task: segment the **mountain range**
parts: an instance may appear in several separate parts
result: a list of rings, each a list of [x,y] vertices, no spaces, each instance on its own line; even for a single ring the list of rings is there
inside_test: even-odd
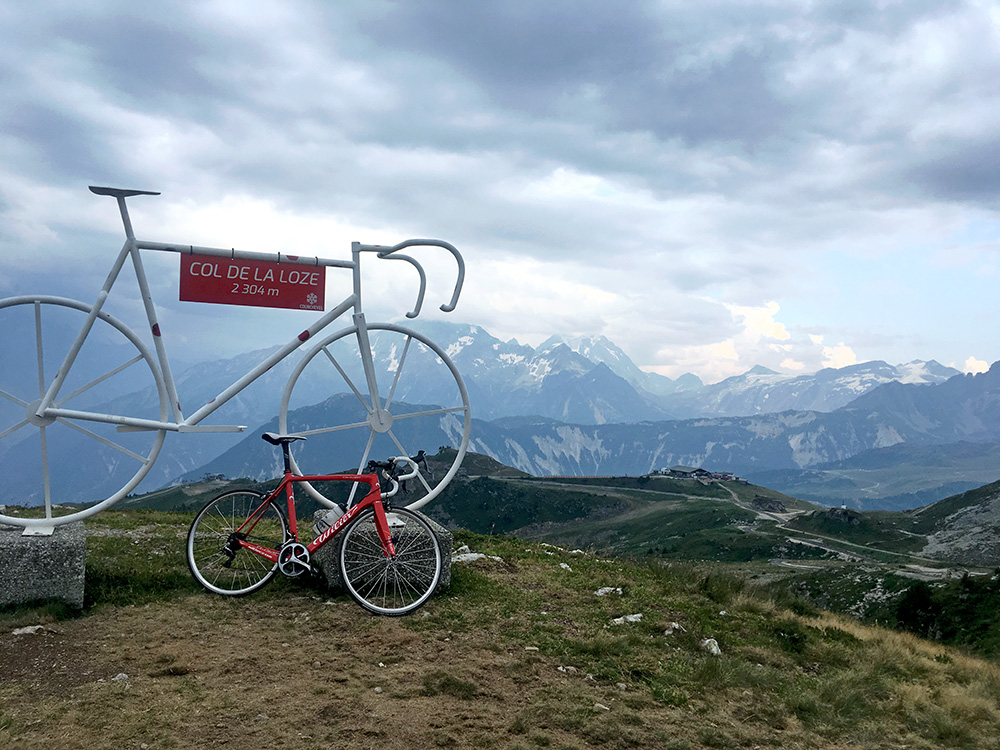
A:
[[[872,362],[790,378],[759,367],[714,385],[704,385],[693,376],[671,379],[641,371],[621,350],[605,338],[568,340],[554,337],[535,348],[494,338],[481,328],[436,324],[423,330],[446,348],[465,378],[475,414],[471,449],[535,475],[641,474],[679,464],[733,471],[780,490],[809,489],[801,494],[814,502],[870,507],[910,507],[995,480],[992,444],[1000,441],[1000,433],[990,426],[990,400],[999,387],[996,369],[980,376],[966,376],[932,361],[896,365]],[[262,477],[266,447],[251,438],[204,466],[206,472]],[[903,478],[879,480],[880,492],[861,474],[853,480],[847,478],[851,460],[878,464],[888,477],[896,466],[905,466]],[[312,414],[313,420],[340,420],[343,401],[334,400],[314,406],[328,415]],[[426,445],[448,444],[443,432],[423,437]]]
[[[967,450],[960,461],[945,460],[950,453],[963,454],[956,446],[1000,444],[1000,365],[981,375],[967,376],[933,361],[892,365],[879,361],[788,377],[760,367],[708,386],[691,374],[674,379],[641,370],[608,338],[549,339],[536,348],[496,338],[480,327],[436,322],[414,326],[445,349],[465,379],[474,415],[471,449],[532,474],[641,474],[678,464],[736,472],[783,491],[807,487],[806,497],[819,502],[870,507],[913,505],[942,488],[957,492],[992,480],[993,452]],[[167,436],[164,450],[139,490],[150,489],[207,472],[259,477],[273,472],[275,463],[258,435],[265,428],[274,429],[281,394],[296,356],[273,368],[218,412],[220,421],[249,425],[249,433]],[[178,391],[189,414],[267,354],[268,349],[229,359],[198,364],[177,375]],[[77,493],[99,493],[117,468],[99,444],[85,450],[63,450],[62,481],[72,481]],[[310,422],[344,417],[346,387],[336,378],[302,377],[296,386],[296,406],[310,409]],[[911,482],[875,490],[849,462],[862,459],[891,466],[902,461],[910,473],[918,459],[936,467],[934,471],[917,471]],[[432,357],[407,364],[407,386],[397,394],[397,403],[436,403]],[[442,421],[439,429],[426,429],[412,439],[429,450],[452,443],[454,431]],[[328,461],[347,445],[312,441],[313,468],[333,469]],[[376,335],[372,339],[379,368],[391,372],[398,353]],[[32,501],[38,490],[20,485],[16,471],[3,494]]]
[[[786,411],[834,411],[880,385],[893,382],[909,385],[936,385],[962,373],[933,361],[916,361],[895,366],[878,360],[837,369],[827,368],[813,374],[789,376],[758,366],[741,375],[706,386],[696,375],[686,374],[674,379],[641,370],[619,347],[605,337],[549,338],[536,348],[497,339],[480,327],[433,323],[419,328],[434,340],[454,342],[446,348],[468,384],[476,416],[483,419],[531,415],[546,417],[574,424],[600,424],[709,417],[745,416]]]

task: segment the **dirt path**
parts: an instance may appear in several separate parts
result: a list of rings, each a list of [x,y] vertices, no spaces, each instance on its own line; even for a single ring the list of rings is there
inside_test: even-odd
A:
[[[378,748],[384,750],[436,747],[591,746],[586,737],[621,733],[615,724],[628,715],[636,738],[656,744],[676,712],[569,670],[533,651],[496,646],[489,636],[414,629],[412,622],[368,616],[350,601],[297,596],[229,600],[199,594],[168,603],[108,610],[79,620],[55,624],[34,635],[0,634],[5,671],[0,676],[0,745],[10,736],[16,748],[128,748],[245,746]]]

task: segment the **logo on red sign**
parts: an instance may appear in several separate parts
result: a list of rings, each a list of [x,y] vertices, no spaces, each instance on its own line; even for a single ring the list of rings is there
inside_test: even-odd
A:
[[[180,300],[184,301],[322,311],[325,304],[325,267],[263,261],[231,259],[200,255],[182,254],[181,259],[180,288]]]

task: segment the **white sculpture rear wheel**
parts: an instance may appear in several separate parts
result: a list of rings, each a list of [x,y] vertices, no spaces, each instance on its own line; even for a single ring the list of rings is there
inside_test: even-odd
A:
[[[78,521],[114,504],[134,489],[151,468],[163,444],[165,430],[118,431],[115,424],[77,417],[39,417],[34,413],[92,308],[83,302],[57,297],[38,295],[0,299],[0,339],[4,347],[4,360],[0,365],[0,464],[8,486],[17,488],[10,499],[46,508],[46,519],[0,516],[0,522],[27,527],[43,527]],[[164,422],[170,417],[165,389],[157,362],[148,347],[128,327],[103,311],[98,316],[53,404],[58,408]],[[79,458],[88,458],[90,474],[81,475]],[[66,504],[95,503],[83,510]],[[72,469],[60,457],[74,457]]]

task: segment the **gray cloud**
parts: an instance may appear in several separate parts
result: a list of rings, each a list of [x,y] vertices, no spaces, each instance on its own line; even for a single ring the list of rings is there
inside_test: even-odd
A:
[[[321,216],[380,233],[444,235],[466,248],[472,260],[497,262],[521,308],[501,315],[469,300],[478,319],[535,337],[600,325],[644,364],[666,367],[695,358],[690,348],[739,338],[742,329],[725,304],[758,307],[777,299],[784,319],[793,338],[778,352],[768,340],[743,336],[736,368],[820,355],[807,333],[825,330],[870,356],[907,358],[917,343],[933,348],[934,319],[889,320],[908,305],[871,294],[839,306],[827,276],[884,273],[883,258],[899,258],[909,295],[932,295],[933,264],[943,248],[969,245],[969,263],[983,256],[984,225],[996,227],[998,83],[988,72],[1000,62],[997,28],[985,4],[952,2],[692,3],[511,2],[502,4],[430,2],[143,3],[105,1],[83,4],[44,2],[0,10],[0,75],[6,83],[0,105],[0,260],[5,294],[34,280],[15,257],[23,248],[55,250],[68,288],[99,271],[73,266],[72,243],[93,254],[115,235],[113,208],[105,218],[83,187],[92,181],[163,190],[163,197],[143,208],[157,222],[224,199],[258,201],[286,219]],[[564,281],[565,307],[544,313],[521,267]],[[960,276],[976,290],[990,288],[988,263],[979,263]],[[572,291],[591,287],[605,293],[581,305]],[[866,320],[880,318],[878,338],[866,335]]]
[[[948,144],[942,143],[936,144],[935,153],[929,155],[922,161],[912,165],[908,173],[915,184],[929,197],[973,202],[988,208],[995,208],[1000,192],[1000,137],[992,134],[976,142],[960,141]]]

